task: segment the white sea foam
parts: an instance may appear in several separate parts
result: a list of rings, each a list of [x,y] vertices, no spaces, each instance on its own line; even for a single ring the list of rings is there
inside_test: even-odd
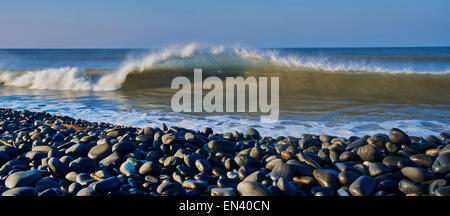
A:
[[[193,68],[208,64],[203,57],[208,56],[207,60],[213,65],[224,66],[231,64],[241,64],[242,69],[249,67],[267,64],[292,67],[295,68],[309,68],[330,71],[357,71],[391,73],[405,73],[450,74],[450,68],[445,68],[436,71],[424,70],[422,71],[407,65],[398,65],[385,63],[381,64],[366,60],[337,60],[333,59],[329,56],[313,56],[281,55],[277,52],[264,50],[252,49],[237,47],[231,50],[226,50],[223,46],[201,47],[194,43],[181,47],[174,46],[154,51],[141,58],[125,61],[119,68],[112,72],[104,75],[97,80],[93,80],[80,69],[72,67],[52,68],[22,73],[7,71],[0,72],[0,83],[10,86],[23,87],[34,89],[86,90],[101,91],[110,91],[120,89],[126,80],[127,76],[133,72],[142,72],[146,70],[151,69],[171,60],[168,66],[188,66]],[[203,56],[196,62],[187,61],[191,60],[198,54]]]
[[[243,131],[251,127],[255,127],[264,136],[291,136],[298,137],[304,134],[326,134],[340,136],[344,137],[370,135],[377,133],[388,133],[389,129],[395,127],[400,128],[408,134],[418,136],[439,135],[440,132],[449,131],[448,124],[436,121],[410,120],[392,120],[376,122],[340,122],[336,123],[313,121],[299,121],[281,120],[271,123],[261,123],[258,118],[244,118],[237,116],[229,115],[207,116],[194,116],[186,114],[172,113],[165,110],[142,111],[136,110],[118,110],[86,105],[79,102],[70,102],[44,101],[41,99],[26,99],[3,97],[0,101],[0,107],[20,110],[25,109],[38,112],[45,111],[52,114],[59,115],[65,115],[94,122],[106,122],[121,125],[138,127],[142,128],[147,127],[158,127],[165,123],[169,126],[177,126],[200,131],[203,127],[210,126],[214,131],[222,133],[226,132]]]

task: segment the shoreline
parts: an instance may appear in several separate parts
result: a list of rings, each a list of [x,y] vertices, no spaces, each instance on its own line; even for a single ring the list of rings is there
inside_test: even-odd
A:
[[[106,195],[194,196],[199,195],[226,196],[234,195],[251,196],[342,196],[439,195],[450,196],[450,149],[449,144],[450,134],[444,132],[438,137],[431,135],[426,138],[406,135],[401,129],[392,129],[384,134],[360,137],[338,137],[320,134],[304,134],[299,137],[264,137],[255,129],[233,133],[215,134],[211,128],[205,127],[201,132],[178,127],[142,128],[127,127],[105,123],[97,123],[44,113],[21,111],[0,108],[0,192],[3,196],[28,195],[46,195],[83,196]]]

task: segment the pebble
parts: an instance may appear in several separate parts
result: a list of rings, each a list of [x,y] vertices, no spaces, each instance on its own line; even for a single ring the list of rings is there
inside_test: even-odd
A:
[[[214,150],[226,152],[231,152],[235,150],[236,148],[235,144],[233,142],[225,140],[213,140],[208,143],[208,147],[210,150]]]
[[[339,184],[338,179],[339,172],[332,170],[316,169],[313,171],[313,175],[316,180],[321,186],[325,187],[336,188],[338,185]]]
[[[382,159],[380,151],[376,148],[370,145],[365,145],[359,148],[358,147],[357,153],[360,157],[363,160],[372,162],[379,161]]]
[[[419,165],[429,168],[431,167],[434,161],[434,158],[432,156],[424,154],[417,154],[410,156],[409,159]]]
[[[446,153],[444,153],[439,155],[434,161],[433,165],[432,166],[432,171],[435,173],[443,174],[448,173],[450,172],[450,152]],[[448,144],[447,146],[449,146]]]
[[[401,180],[398,184],[398,188],[402,193],[407,194],[415,194],[420,195],[424,193],[424,191],[422,187],[418,184],[408,180]]]
[[[352,171],[341,171],[338,176],[338,179],[341,184],[349,186],[357,179],[361,176],[357,173]]]
[[[409,136],[401,130],[397,128],[392,128],[390,131],[389,135],[389,139],[392,143],[399,144],[403,144],[407,145],[411,144],[411,140]]]
[[[242,181],[244,182],[240,182],[237,186],[237,189],[238,193],[242,196],[269,196],[269,191],[265,186],[258,182],[252,181]]]
[[[94,184],[93,189],[95,192],[103,193],[106,192],[113,190],[117,188],[121,185],[121,182],[119,178],[115,176],[108,178],[100,181]]]
[[[88,155],[89,158],[92,159],[96,160],[100,160],[106,157],[112,153],[112,149],[110,145],[111,144],[105,143],[101,144],[98,144],[89,150]]]
[[[35,188],[31,187],[17,187],[8,190],[2,193],[2,196],[35,196],[37,195],[37,191]]]
[[[439,187],[439,188],[434,191],[436,192],[434,192],[436,196],[448,196],[446,197],[450,196],[450,186],[445,186],[443,187]]]
[[[277,187],[279,190],[281,194],[281,195],[286,196],[295,196],[297,195],[297,191],[296,187],[285,178],[283,177],[282,177],[277,180]]]
[[[401,173],[406,177],[412,181],[416,182],[417,183],[423,183],[427,181],[431,180],[435,178],[435,175],[427,170],[423,168],[417,167],[406,167],[401,169]]]
[[[72,170],[76,172],[84,172],[88,173],[93,172],[97,164],[95,160],[85,157],[80,157],[70,162],[69,167]]]
[[[353,182],[350,186],[349,189],[350,193],[354,196],[369,196],[373,194],[374,193],[377,186],[377,182],[376,181],[373,177],[367,176],[361,176]]]
[[[285,163],[278,163],[273,169],[270,173],[270,177],[274,180],[280,178],[284,178],[291,179],[295,172],[296,171],[294,165],[289,164]]]
[[[57,179],[51,178],[44,178],[40,180],[35,184],[35,188],[36,188],[38,192],[41,192],[48,189],[53,188],[59,188],[61,186]]]
[[[21,171],[11,174],[6,178],[5,185],[6,187],[11,188],[29,186],[34,186],[35,183],[41,178],[41,174],[38,172],[30,170],[31,171]]]
[[[61,175],[66,175],[68,172],[68,166],[67,168],[66,164],[62,163],[58,158],[53,157],[48,160],[48,165],[51,171],[56,174]]]
[[[200,190],[200,191],[204,190],[208,186],[208,182],[207,181],[197,180],[190,179],[183,182],[182,186],[185,188],[193,190]]]
[[[178,183],[174,182],[170,182],[166,180],[164,180],[157,188],[157,193],[166,196],[185,196],[186,194],[186,192],[182,186]]]
[[[224,188],[212,188],[211,191],[211,196],[236,196],[237,194],[237,192],[235,188],[231,187],[226,187]]]

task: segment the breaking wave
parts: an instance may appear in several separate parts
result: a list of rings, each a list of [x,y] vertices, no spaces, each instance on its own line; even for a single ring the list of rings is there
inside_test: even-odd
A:
[[[393,56],[394,60],[381,62],[379,57],[373,58],[362,56],[347,58],[328,56],[306,56],[290,54],[282,54],[273,50],[255,50],[239,47],[232,49],[226,49],[222,46],[212,47],[201,47],[196,44],[189,44],[183,47],[169,47],[151,52],[143,57],[125,61],[120,67],[112,71],[93,75],[81,69],[73,67],[50,68],[41,70],[23,71],[0,71],[0,83],[8,86],[23,87],[33,89],[76,90],[109,91],[117,90],[126,85],[131,76],[148,76],[147,72],[153,73],[152,79],[154,83],[163,82],[157,78],[166,76],[169,72],[192,72],[194,67],[220,74],[235,73],[244,73],[251,71],[256,74],[266,72],[312,72],[364,73],[369,72],[387,74],[424,74],[428,75],[435,74],[447,76],[450,72],[450,67],[445,64],[437,68],[425,63],[420,64],[408,61],[400,62]],[[445,56],[437,60],[446,62]],[[135,77],[134,80],[145,79],[145,78]]]

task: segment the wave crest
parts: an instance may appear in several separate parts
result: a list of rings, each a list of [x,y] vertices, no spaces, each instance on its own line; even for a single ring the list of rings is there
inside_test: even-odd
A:
[[[34,89],[86,90],[101,91],[112,91],[122,88],[130,74],[141,73],[145,71],[154,71],[167,72],[167,70],[178,70],[191,71],[195,68],[211,69],[218,72],[237,71],[244,72],[248,70],[265,68],[263,70],[276,72],[288,69],[300,72],[305,69],[323,71],[345,71],[395,73],[430,74],[450,74],[450,68],[446,67],[435,70],[427,70],[427,68],[417,68],[407,64],[398,64],[398,62],[378,62],[370,58],[356,57],[360,59],[325,56],[307,56],[288,54],[283,55],[276,51],[270,50],[258,50],[239,47],[232,49],[226,49],[222,46],[210,47],[202,47],[194,43],[181,47],[169,47],[151,52],[143,57],[126,61],[117,69],[112,72],[94,78],[78,68],[72,67],[52,68],[36,71],[28,71],[21,73],[10,71],[0,72],[0,83],[10,86],[23,87]]]

